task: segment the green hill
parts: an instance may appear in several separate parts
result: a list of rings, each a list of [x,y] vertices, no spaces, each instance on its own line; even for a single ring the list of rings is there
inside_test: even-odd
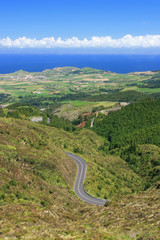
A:
[[[132,235],[133,231],[137,236],[148,236],[158,238],[158,221],[157,212],[159,207],[157,199],[159,192],[159,184],[144,193],[135,193],[144,189],[144,179],[131,169],[126,162],[119,157],[115,156],[105,156],[103,152],[99,150],[104,144],[104,140],[95,133],[89,130],[85,129],[81,131],[77,130],[73,133],[69,133],[62,130],[20,119],[0,118],[0,217],[1,225],[0,238],[19,239],[85,239],[135,239]],[[76,153],[84,157],[88,164],[85,187],[88,192],[96,196],[109,198],[111,201],[107,207],[99,207],[84,203],[77,198],[73,191],[73,187],[76,174],[76,164],[64,152],[65,150]],[[148,233],[148,228],[152,221],[153,227]],[[137,219],[135,222],[135,207],[137,210]],[[146,202],[152,206],[150,210]]]
[[[150,187],[159,180],[160,170],[160,129],[160,100],[155,100],[147,99],[137,103],[131,104],[123,108],[119,111],[115,112],[109,112],[108,116],[100,114],[95,118],[93,130],[98,134],[104,137],[105,141],[104,145],[99,148],[109,155],[120,156],[137,175],[143,178],[144,190]]]
[[[66,239],[149,240],[160,240],[159,226],[160,166],[160,127],[159,72],[154,72],[122,74],[118,74],[90,68],[83,68],[65,67],[31,73],[21,70],[11,74],[0,74],[0,81],[0,216],[0,239],[29,239],[33,240]],[[90,205],[79,200],[73,190],[77,169],[75,162],[66,155],[65,151],[72,152],[84,158],[87,163],[87,171],[84,186],[86,191],[93,196],[111,200],[103,207]],[[100,113],[95,118],[93,129],[78,129],[70,121],[63,118],[65,117],[71,120],[76,119],[82,113],[94,112],[117,106],[123,101],[131,103],[117,112],[111,112],[106,116]],[[44,121],[37,123],[32,122],[32,117],[39,118]],[[146,99],[147,95],[156,100]],[[89,120],[86,126],[90,127]]]
[[[110,112],[107,116],[100,116],[95,119],[94,126],[93,130],[100,135],[105,137],[110,143],[110,149],[113,149],[119,147],[125,146],[131,142],[135,142],[141,144],[147,143],[154,144],[160,147],[160,99],[156,100],[146,99],[137,103],[133,103],[121,109],[121,111],[114,112]]]

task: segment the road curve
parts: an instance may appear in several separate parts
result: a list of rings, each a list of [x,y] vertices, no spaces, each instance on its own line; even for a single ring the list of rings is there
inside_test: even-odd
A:
[[[93,197],[90,195],[85,191],[83,186],[86,174],[87,166],[87,165],[86,161],[77,155],[68,152],[64,152],[75,161],[78,167],[78,172],[75,183],[74,188],[74,190],[76,194],[79,198],[85,202],[92,204],[103,206],[104,206],[105,203],[109,201],[107,200]]]

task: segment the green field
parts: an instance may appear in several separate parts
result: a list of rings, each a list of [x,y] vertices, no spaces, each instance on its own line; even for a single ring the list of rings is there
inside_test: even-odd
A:
[[[26,96],[29,102],[29,96],[32,105],[32,98],[37,99],[41,98],[41,102],[43,106],[42,98],[50,104],[55,101],[67,102],[71,100],[79,100],[73,104],[78,107],[88,103],[81,103],[87,100],[88,96],[91,99],[98,95],[114,93],[115,95],[122,91],[129,91],[133,90],[136,92],[149,94],[160,93],[160,88],[153,87],[153,85],[151,89],[150,87],[153,81],[155,85],[155,80],[158,82],[160,78],[160,72],[129,73],[131,74],[119,74],[88,68],[77,69],[79,68],[65,67],[67,68],[56,68],[51,70],[47,70],[42,72],[31,73],[22,71],[22,70],[15,73],[9,74],[0,74],[0,94],[7,94],[11,97],[9,101],[7,99],[1,100],[0,98],[0,103],[7,104],[11,102],[20,101]],[[149,82],[148,88],[146,81],[150,81]],[[100,100],[103,101],[103,95]]]

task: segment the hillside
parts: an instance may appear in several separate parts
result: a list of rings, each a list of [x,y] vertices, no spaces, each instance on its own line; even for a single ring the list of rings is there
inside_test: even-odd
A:
[[[104,145],[101,148],[105,153],[111,156],[120,156],[128,165],[134,172],[143,178],[144,190],[148,188],[158,181],[160,173],[159,169],[160,163],[160,153],[159,149],[160,145],[160,103],[159,99],[157,100],[145,99],[145,100],[135,103],[130,104],[119,111],[111,112],[106,116],[100,113],[95,119],[93,128],[90,128],[98,134],[104,137],[105,141]],[[89,120],[87,126],[90,127],[90,122]]]
[[[29,73],[21,70],[12,74],[4,74],[0,75],[0,200],[0,239],[82,239],[133,240],[160,240],[159,222],[160,170],[160,129],[159,72],[150,72],[123,74],[119,74],[88,68],[78,68],[66,67],[47,70],[40,73]],[[75,162],[65,154],[65,151],[74,153],[85,159],[87,163],[87,172],[84,185],[85,190],[92,196],[111,200],[103,207],[95,206],[82,202],[75,194],[73,190],[77,169]],[[106,111],[122,106],[124,101],[127,106],[116,112],[108,112]],[[86,121],[88,128],[77,128],[77,124]],[[94,127],[90,129],[90,120],[94,117]],[[32,122],[36,119],[41,119],[38,123]],[[146,95],[151,97],[146,99]]]
[[[136,193],[144,188],[143,178],[138,175],[127,165],[125,161],[115,156],[105,156],[103,152],[99,150],[104,143],[103,139],[90,130],[77,130],[73,133],[69,133],[55,128],[42,125],[25,120],[5,118],[0,118],[0,180],[1,184],[0,191],[0,203],[1,239],[7,237],[10,239],[53,239],[56,237],[58,239],[89,239],[93,238],[100,239],[135,239],[135,236],[144,236],[149,236],[158,239],[158,223],[157,218],[159,185],[156,185],[144,193]],[[105,197],[113,199],[106,208],[85,204],[77,198],[72,190],[76,173],[76,164],[63,152],[66,150],[82,155],[88,164],[87,174],[85,184],[85,188],[89,193],[99,197]],[[136,212],[134,210],[136,206],[138,212],[136,223],[134,220]],[[148,233],[148,226],[153,223],[153,227]],[[125,195],[133,192],[135,195]],[[146,205],[147,202],[152,205]],[[120,201],[118,200],[121,194]]]
[[[125,191],[130,192],[143,189],[143,184],[138,176],[128,168],[124,161],[115,157],[106,157],[99,149],[104,144],[104,140],[99,137],[93,132],[85,129],[81,131],[77,130],[73,133],[69,133],[64,131],[23,120],[9,119],[1,118],[1,159],[8,161],[13,158],[18,163],[22,161],[23,162],[30,165],[33,170],[38,176],[40,175],[44,180],[48,179],[49,182],[53,181],[50,177],[54,178],[54,184],[55,184],[55,180],[62,183],[62,185],[68,184],[69,186],[73,186],[75,174],[76,174],[76,167],[73,168],[73,164],[71,160],[67,162],[67,158],[64,153],[65,150],[79,154],[84,156],[89,166],[86,181],[90,181],[89,187],[94,193],[92,194],[102,197],[108,192],[112,195]],[[118,165],[121,164],[129,177],[123,177],[124,172],[118,171]],[[122,185],[116,190],[115,185],[121,175],[122,179]],[[103,183],[100,189],[97,184],[102,181]],[[69,165],[72,170],[72,173],[67,171]],[[113,164],[115,168],[115,174],[111,168]],[[100,175],[104,175],[101,181],[99,180]],[[130,181],[130,186],[126,187]],[[52,159],[54,154],[54,162]],[[94,179],[92,176],[96,174]],[[95,178],[97,174],[99,177]],[[113,185],[111,189],[110,184]],[[107,171],[109,176],[106,175]],[[112,190],[114,193],[110,193]]]
[[[110,112],[107,116],[100,116],[95,119],[93,130],[100,135],[105,137],[110,143],[110,149],[112,149],[128,145],[132,142],[135,142],[141,144],[147,143],[154,144],[160,147],[160,99],[154,100],[149,99],[145,99],[137,103],[133,103],[121,109],[121,111],[114,112]]]

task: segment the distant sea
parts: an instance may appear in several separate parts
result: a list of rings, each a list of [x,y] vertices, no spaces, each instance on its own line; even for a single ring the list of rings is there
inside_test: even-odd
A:
[[[126,73],[138,71],[159,70],[160,68],[160,55],[55,55],[47,54],[49,55],[42,54],[44,55],[34,54],[36,55],[28,54],[23,55],[21,54],[0,54],[0,74],[11,73],[22,69],[23,70],[31,72],[38,72],[42,71],[46,69],[51,69],[55,67],[64,67],[69,66],[81,68],[84,67],[90,67],[118,73]]]

